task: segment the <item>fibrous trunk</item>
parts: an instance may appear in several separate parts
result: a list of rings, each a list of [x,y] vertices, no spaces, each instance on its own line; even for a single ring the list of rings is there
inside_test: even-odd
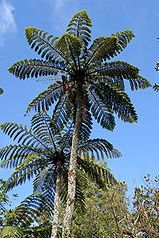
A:
[[[75,202],[76,184],[76,180],[77,160],[77,155],[79,139],[81,123],[81,109],[82,111],[81,102],[81,98],[79,94],[78,94],[76,98],[76,112],[74,130],[72,140],[72,144],[70,160],[70,164],[68,174],[68,188],[67,201],[64,219],[64,226],[62,234],[62,238],[69,238],[71,234],[71,230],[72,218],[74,210]]]
[[[52,227],[51,238],[57,238],[58,225],[59,221],[59,215],[60,203],[59,199],[60,195],[60,191],[61,177],[61,162],[59,161],[57,161],[56,174],[56,185],[55,189],[54,206],[54,217]]]

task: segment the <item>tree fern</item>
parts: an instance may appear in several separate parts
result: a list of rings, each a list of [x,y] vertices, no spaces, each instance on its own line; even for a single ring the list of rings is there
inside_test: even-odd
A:
[[[72,107],[72,111],[75,111],[74,120],[74,130],[72,138],[72,150],[70,160],[70,177],[68,181],[68,196],[67,211],[68,217],[65,216],[65,223],[64,228],[66,225],[69,233],[69,228],[74,207],[74,203],[75,191],[76,164],[78,144],[83,133],[88,140],[92,126],[91,112],[103,128],[113,130],[115,125],[114,118],[114,113],[123,121],[131,123],[137,121],[137,115],[129,97],[125,92],[125,81],[129,81],[132,89],[144,89],[151,85],[145,78],[141,77],[137,68],[124,62],[116,62],[110,63],[108,61],[122,52],[134,36],[132,30],[126,30],[107,36],[98,37],[91,43],[91,21],[86,12],[87,11],[81,11],[74,15],[67,27],[66,32],[61,37],[57,37],[50,35],[46,32],[32,27],[26,28],[26,37],[30,46],[39,54],[44,61],[28,61],[17,63],[10,67],[9,71],[22,79],[44,75],[45,76],[50,75],[55,80],[51,86],[30,103],[27,112],[33,108],[39,111],[49,110],[50,107],[59,97],[62,102],[62,97],[66,98],[66,103],[69,102]],[[57,75],[62,85],[56,90],[56,85]],[[52,69],[47,68],[52,65]],[[63,117],[64,113],[62,113],[61,118]],[[70,191],[74,191],[71,195]],[[96,100],[99,100],[97,104]]]

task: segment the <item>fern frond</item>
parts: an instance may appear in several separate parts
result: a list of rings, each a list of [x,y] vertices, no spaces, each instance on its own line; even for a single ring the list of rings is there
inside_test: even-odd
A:
[[[17,143],[20,143],[21,145],[25,145],[33,147],[36,146],[34,147],[40,148],[45,147],[45,143],[44,145],[43,142],[33,134],[31,130],[28,130],[26,126],[19,125],[15,123],[9,122],[5,123],[3,123],[0,125],[0,129],[1,129],[3,133],[7,134],[8,136],[14,140],[17,140]]]
[[[46,159],[43,155],[45,154],[43,153],[40,154],[30,155],[27,157],[25,159],[19,166],[17,166],[15,170],[11,175],[7,181],[7,191],[8,191],[16,186],[21,185],[26,182],[26,181],[31,179],[35,177],[34,176],[38,174],[42,169],[46,167],[47,163]]]
[[[45,210],[45,205],[49,210],[50,216],[52,216],[54,209],[54,197],[55,189],[56,171],[56,166],[55,166],[52,161],[52,164],[46,166],[42,169],[41,170],[37,175],[33,182],[33,190],[35,194],[38,193],[40,193],[45,200],[43,209]]]
[[[69,23],[67,28],[66,31],[69,34],[77,37],[82,40],[85,44],[87,46],[89,41],[91,41],[91,32],[90,28],[92,25],[91,20],[88,16],[85,10],[83,10],[75,14]]]
[[[97,158],[99,160],[103,159],[104,160],[105,160],[107,156],[107,158],[113,158],[120,157],[121,155],[121,153],[114,148],[113,145],[104,139],[100,139],[99,138],[95,139],[92,139],[85,142],[79,146],[78,151],[79,155],[87,159],[87,158],[91,156],[92,157]]]
[[[88,60],[87,65],[93,60],[94,62],[98,61],[102,62],[102,60],[106,61],[112,58],[123,51],[123,50],[134,36],[133,32],[130,30],[124,30],[126,31],[117,32],[116,34],[109,37],[99,37],[94,40],[89,50],[93,53],[92,54],[91,59]]]
[[[156,83],[153,87],[154,91],[158,92],[159,90],[159,85],[157,84]]]
[[[78,167],[83,170],[90,180],[98,185],[99,188],[102,188],[108,185],[112,185],[117,183],[117,181],[111,172],[107,167],[106,164],[103,164],[98,162],[92,158],[90,157],[84,158],[86,159],[81,159],[81,157],[78,157]]]
[[[64,55],[67,60],[72,60],[74,62],[76,59],[81,53],[82,48],[83,44],[81,40],[78,37],[71,35],[65,33],[65,34],[62,35],[55,44],[57,49]]]
[[[91,107],[91,110],[92,114],[100,125],[104,128],[109,130],[113,130],[115,126],[115,120],[111,110],[109,109],[108,109],[107,105],[105,105],[99,96],[90,88],[89,99]]]
[[[91,133],[92,127],[92,123],[93,125],[91,114],[88,107],[85,107],[85,109],[82,116],[81,123],[80,133],[79,140],[82,141],[87,141],[89,138]]]
[[[66,95],[62,95],[62,97],[60,97],[54,109],[51,121],[51,127],[55,129],[57,131],[55,132],[61,131],[68,122],[70,118],[72,111],[72,104],[71,106],[68,100],[67,101],[67,97]]]
[[[24,79],[29,78],[35,78],[43,76],[48,76],[52,75],[56,76],[58,73],[66,70],[65,67],[58,62],[56,64],[51,61],[47,61],[32,59],[27,59],[17,62],[11,66],[8,70],[11,73],[17,77],[24,80]]]
[[[28,156],[38,154],[43,152],[43,150],[33,147],[17,145],[11,145],[4,147],[0,149],[0,158],[2,162],[1,165],[1,167],[6,168],[14,168],[20,165]]]
[[[33,194],[29,196],[20,204],[20,205],[8,213],[8,214],[5,220],[8,224],[17,225],[15,226],[25,227],[30,225],[34,222],[35,222],[38,216],[40,216],[40,208],[44,206],[44,198],[39,194]]]
[[[89,50],[90,50],[91,54],[92,53],[89,60],[87,61],[86,66],[88,66],[91,62],[95,62],[109,59],[113,57],[116,51],[113,49],[116,49],[118,45],[117,38],[116,36],[111,36],[109,37],[100,37],[95,39]]]
[[[100,84],[96,85],[98,87],[91,86],[90,91],[92,91],[97,94],[97,95],[100,99],[105,105],[108,109],[109,110],[115,112],[119,118],[120,118],[124,121],[131,122],[129,123],[136,122],[137,120],[137,115],[133,106],[130,100],[130,99],[126,93],[122,91],[120,91],[115,87],[108,85],[107,85],[103,83],[98,83]]]
[[[59,37],[53,37],[53,35],[48,35],[48,33],[42,30],[38,29],[34,27],[27,27],[25,30],[25,34],[29,45],[43,58],[44,58],[49,61],[64,63],[66,60],[62,54],[58,51],[54,45],[58,38]]]
[[[116,61],[114,62],[108,63],[104,63],[99,67],[91,73],[89,74],[92,74],[92,79],[94,75],[97,81],[107,82],[106,83],[108,82],[107,78],[113,81],[117,84],[120,84],[121,81],[121,86],[124,90],[123,85],[123,79],[128,79],[132,90],[136,89],[143,89],[148,87],[151,86],[148,80],[139,76],[139,69],[136,67],[127,63],[128,62]]]
[[[82,183],[85,178],[83,174],[80,170],[77,170],[77,176],[76,185],[75,202],[75,208],[77,208],[81,211],[84,211],[85,207],[85,198],[84,196]],[[66,202],[67,197],[67,193],[68,185],[67,187],[68,181],[68,170],[66,170],[63,174],[61,182],[61,189],[60,198],[62,202]]]
[[[0,237],[3,238],[22,238],[24,234],[23,233],[22,229],[19,228],[15,226],[5,226],[0,232]]]
[[[56,147],[54,139],[54,135],[56,132],[50,127],[51,121],[51,119],[49,115],[43,112],[44,113],[40,112],[42,113],[37,113],[36,116],[35,114],[31,120],[31,128],[34,134],[41,140],[45,143],[47,143],[49,147],[53,147],[56,152]]]
[[[25,114],[26,114],[32,109],[34,109],[36,112],[45,111],[49,110],[50,106],[56,101],[57,101],[61,94],[62,96],[63,92],[63,87],[62,82],[58,81],[53,84],[50,85],[46,90],[39,94],[36,98],[32,100],[28,106]]]
[[[128,29],[120,32],[118,32],[114,35],[118,38],[118,47],[117,52],[120,53],[124,50],[122,49],[125,49],[127,45],[132,39],[134,37],[135,37],[133,32],[130,30]]]

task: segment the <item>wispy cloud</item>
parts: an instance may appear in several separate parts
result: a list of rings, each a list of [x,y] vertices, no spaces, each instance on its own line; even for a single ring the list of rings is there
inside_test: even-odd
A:
[[[8,37],[8,33],[13,33],[15,32],[17,28],[15,20],[13,13],[15,9],[7,0],[0,0],[0,46],[3,46],[6,38],[7,35]]]
[[[56,10],[59,10],[62,6],[63,8],[64,2],[63,0],[62,0],[55,0],[55,6]]]

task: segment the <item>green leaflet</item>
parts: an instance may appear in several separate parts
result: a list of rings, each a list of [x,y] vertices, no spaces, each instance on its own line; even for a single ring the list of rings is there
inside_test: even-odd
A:
[[[69,23],[67,28],[66,31],[68,34],[73,35],[77,37],[84,42],[87,47],[88,44],[91,40],[91,32],[90,28],[92,25],[91,20],[88,16],[86,11],[84,10],[82,10],[74,15]]]
[[[63,34],[58,40],[55,44],[55,46],[64,56],[67,61],[72,63],[73,68],[77,68],[77,57],[79,57],[81,53],[82,49],[83,43],[78,37],[71,35],[67,34]]]

